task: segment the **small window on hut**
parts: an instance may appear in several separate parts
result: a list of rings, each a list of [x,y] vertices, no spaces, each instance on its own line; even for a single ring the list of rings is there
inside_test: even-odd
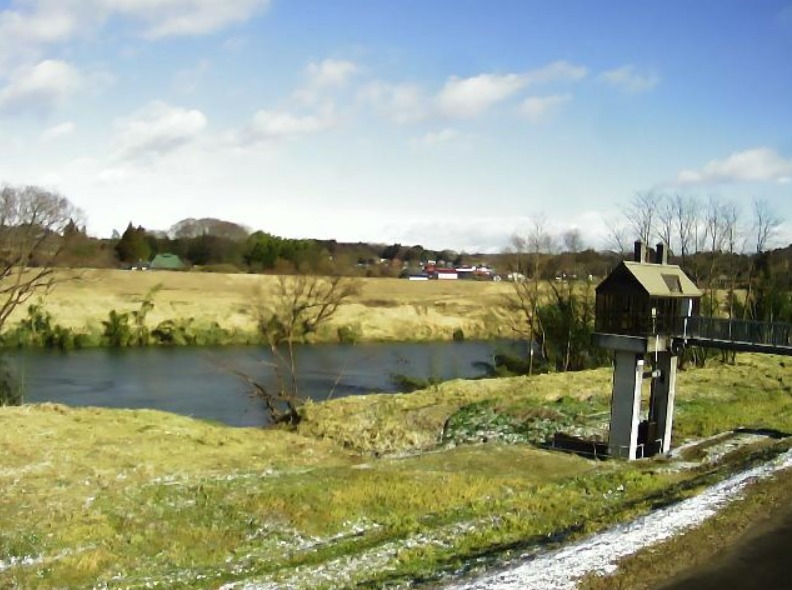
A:
[[[678,276],[666,274],[662,274],[662,277],[666,285],[671,293],[681,293],[682,289],[681,287],[681,283]]]

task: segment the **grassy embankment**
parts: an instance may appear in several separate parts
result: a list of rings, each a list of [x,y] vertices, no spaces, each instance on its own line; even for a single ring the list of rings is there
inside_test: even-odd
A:
[[[85,336],[81,341],[87,345],[96,345],[101,341],[102,325],[111,312],[130,313],[139,309],[142,300],[154,287],[161,286],[153,297],[154,307],[146,314],[146,325],[152,330],[164,322],[171,322],[170,330],[179,329],[195,335],[198,343],[244,343],[257,341],[255,305],[274,296],[278,280],[276,276],[177,272],[140,272],[112,270],[61,271],[62,282],[40,302],[42,310],[51,315],[52,324]],[[450,340],[455,330],[461,330],[467,338],[511,337],[503,308],[503,297],[510,293],[511,285],[494,282],[460,281],[411,282],[403,279],[360,279],[361,291],[342,305],[331,321],[314,336],[315,341],[338,342],[340,330],[348,337],[361,341],[395,341]],[[27,305],[16,309],[7,330],[27,317]]]
[[[600,462],[544,450],[534,445],[557,425],[574,432],[597,431],[606,423],[610,372],[600,371],[471,382],[452,381],[412,394],[345,398],[309,406],[297,432],[228,428],[156,412],[71,409],[51,405],[0,409],[0,587],[213,588],[240,580],[256,580],[264,587],[336,588],[358,586],[377,588],[406,580],[436,581],[441,575],[479,567],[518,552],[582,535],[693,493],[735,469],[790,447],[788,439],[765,439],[693,467],[689,460],[706,456],[706,443],[679,460]],[[741,427],[792,431],[792,383],[784,358],[739,356],[737,366],[714,366],[680,374],[675,444]]]

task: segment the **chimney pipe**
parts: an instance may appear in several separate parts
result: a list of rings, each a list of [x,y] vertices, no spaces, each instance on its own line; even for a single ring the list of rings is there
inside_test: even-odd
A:
[[[647,248],[645,244],[641,240],[637,240],[634,245],[634,261],[637,262],[642,263],[646,262],[647,254]]]
[[[663,243],[658,243],[656,246],[656,256],[655,261],[657,264],[666,265],[668,262],[668,254],[666,249]]]

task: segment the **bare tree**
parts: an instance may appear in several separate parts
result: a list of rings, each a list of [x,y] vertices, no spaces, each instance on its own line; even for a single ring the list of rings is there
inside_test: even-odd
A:
[[[269,364],[275,378],[276,385],[274,390],[266,385],[256,381],[248,375],[237,372],[250,386],[253,394],[264,401],[271,418],[275,422],[298,423],[300,419],[299,409],[307,399],[300,392],[298,367],[295,346],[330,320],[348,299],[359,292],[360,286],[357,281],[344,277],[325,277],[309,274],[300,274],[293,276],[280,276],[274,294],[266,299],[262,296],[255,306],[260,330],[271,348],[272,360]]]
[[[633,250],[633,246],[636,240],[640,240],[645,244],[650,244],[656,235],[663,237],[663,216],[665,196],[653,191],[639,192],[634,194],[631,200],[623,204],[620,219],[613,219],[608,222],[608,229],[607,248],[626,259]]]
[[[613,252],[623,259],[627,258],[633,250],[633,246],[635,238],[631,236],[631,230],[621,219],[610,219],[607,223],[608,228],[607,241],[606,245],[607,249]]]
[[[740,226],[740,208],[733,202],[728,202],[723,205],[724,224],[723,227],[725,248],[732,255],[744,249],[744,243],[741,243],[743,236]]]
[[[676,228],[676,233],[679,245],[679,254],[681,259],[683,267],[694,243],[694,236],[695,230],[698,226],[698,220],[700,208],[698,200],[692,197],[676,194],[672,200],[672,205],[674,221]]]
[[[726,206],[719,201],[717,197],[710,195],[707,202],[703,220],[708,241],[708,251],[709,265],[706,275],[707,284],[705,301],[710,315],[716,316],[720,305],[718,300],[717,291],[720,270],[719,265],[723,258],[722,250],[726,242],[727,211]]]
[[[744,250],[740,242],[742,238],[740,227],[740,212],[738,206],[732,202],[728,202],[723,205],[723,224],[724,242],[727,253],[727,260],[725,272],[729,282],[727,296],[727,317],[731,319],[735,317],[736,290],[737,280],[735,265],[736,252]],[[722,351],[722,357],[724,361],[734,363],[736,356],[735,351]]]
[[[64,231],[81,219],[82,213],[64,197],[59,194],[34,186],[15,187],[6,185],[0,192],[0,331],[16,307],[24,303],[37,292],[48,291],[55,283],[54,265],[66,242]]]
[[[754,199],[753,203],[754,223],[754,228],[756,243],[756,252],[760,253],[764,251],[769,247],[783,220],[773,212],[767,201],[759,199]]]
[[[658,214],[657,233],[660,239],[670,251],[674,251],[675,247],[679,240],[675,240],[675,203],[673,198],[665,198],[658,210]]]
[[[572,254],[576,254],[581,251],[583,247],[583,243],[580,230],[577,228],[572,228],[563,233],[562,237],[565,250]]]
[[[767,201],[760,199],[753,199],[753,225],[752,229],[756,251],[752,257],[749,273],[748,286],[745,301],[744,316],[759,319],[766,315],[761,309],[766,294],[775,288],[771,281],[762,280],[761,273],[762,259],[765,259],[764,264],[768,264],[769,253],[765,254],[769,248],[782,222],[781,218],[774,213]],[[772,312],[770,318],[772,322]]]
[[[651,191],[636,192],[631,200],[624,209],[624,214],[628,225],[632,230],[633,235],[635,236],[646,244],[650,244],[655,236],[658,214],[665,198],[664,195]]]
[[[526,236],[512,236],[512,250],[514,254],[513,270],[517,277],[527,277],[513,281],[513,292],[511,297],[507,297],[506,306],[520,318],[512,327],[515,332],[524,336],[529,342],[528,374],[532,374],[534,366],[534,344],[539,345],[544,352],[545,334],[538,312],[541,302],[542,295],[541,284],[543,267],[553,249],[554,243],[553,239],[546,229],[547,222],[543,214],[535,217]]]
[[[724,206],[714,195],[710,195],[708,199],[704,217],[704,221],[709,248],[709,252],[714,255],[718,252],[722,250],[725,238],[724,226],[725,224],[725,211]]]

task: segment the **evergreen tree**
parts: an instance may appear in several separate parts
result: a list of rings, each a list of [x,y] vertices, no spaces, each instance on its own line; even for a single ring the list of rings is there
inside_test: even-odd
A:
[[[134,263],[141,261],[148,261],[151,254],[151,247],[147,239],[145,230],[142,226],[134,227],[131,221],[115,247],[115,249],[121,262]]]

